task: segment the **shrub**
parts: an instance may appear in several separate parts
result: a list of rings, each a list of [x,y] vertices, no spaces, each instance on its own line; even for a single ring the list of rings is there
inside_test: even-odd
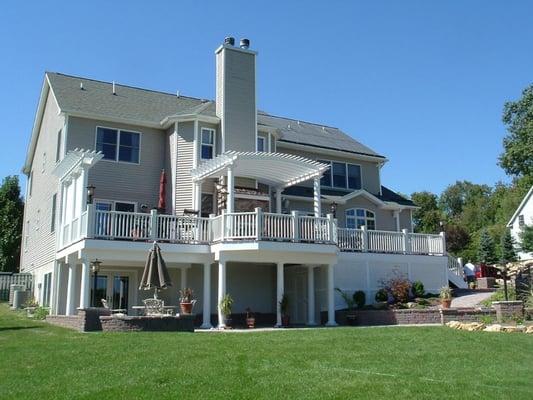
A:
[[[335,288],[335,290],[339,293],[346,305],[349,310],[353,310],[355,307],[355,293],[353,296],[349,296],[349,294],[345,291],[344,291],[339,288]]]
[[[39,306],[35,310],[33,316],[34,319],[44,320],[49,313],[49,309],[48,308]]]
[[[366,295],[364,291],[359,290],[353,293],[353,299],[358,308],[363,308],[366,303]]]
[[[409,300],[411,288],[411,282],[404,276],[400,272],[395,272],[392,277],[385,281],[381,282],[382,287],[391,295],[393,302],[405,303]]]
[[[375,300],[378,302],[386,302],[388,299],[388,291],[383,288],[378,290],[375,296]]]
[[[425,293],[425,291],[423,283],[420,281],[414,281],[412,285],[412,291],[414,296],[417,297],[423,297]]]

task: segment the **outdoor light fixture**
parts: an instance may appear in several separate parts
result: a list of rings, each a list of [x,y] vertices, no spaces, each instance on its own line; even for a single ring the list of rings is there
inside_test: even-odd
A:
[[[93,203],[93,199],[95,190],[95,186],[91,185],[90,185],[86,187],[87,191],[87,204],[91,204]]]
[[[334,218],[336,218],[337,204],[336,202],[332,202],[330,209],[331,213],[332,214]]]
[[[102,262],[96,258],[96,259],[90,262],[90,267],[91,271],[94,275],[94,280],[92,298],[92,306],[95,307],[97,306],[96,301],[97,278],[98,273],[100,269]]]

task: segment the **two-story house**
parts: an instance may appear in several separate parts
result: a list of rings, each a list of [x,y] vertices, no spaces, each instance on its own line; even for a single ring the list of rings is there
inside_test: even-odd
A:
[[[345,307],[333,289],[364,290],[370,303],[381,281],[397,269],[413,280],[422,280],[430,292],[459,277],[448,270],[444,236],[412,234],[412,214],[415,204],[381,184],[381,171],[388,159],[334,127],[271,115],[257,109],[256,70],[257,52],[250,50],[246,39],[238,47],[230,37],[216,51],[216,99],[212,101],[49,72],[45,76],[23,172],[28,176],[21,271],[35,274],[35,297],[54,314],[73,315],[80,308],[99,306],[104,298],[114,307],[129,309],[151,294],[137,290],[141,270],[153,241],[160,245],[175,286],[161,293],[167,304],[177,304],[177,288],[192,287],[198,298],[197,313],[203,315],[203,328],[217,323],[217,305],[226,292],[235,299],[234,313],[242,313],[248,307],[280,323],[279,301],[284,294],[288,295],[292,321],[314,325],[325,315],[327,324],[335,325],[335,309]]]

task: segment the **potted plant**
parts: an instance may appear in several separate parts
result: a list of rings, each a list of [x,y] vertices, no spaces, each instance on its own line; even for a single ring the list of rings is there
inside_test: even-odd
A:
[[[249,329],[251,329],[255,328],[255,318],[253,315],[251,308],[248,307],[246,310],[246,324]]]
[[[355,298],[355,292],[353,296],[351,296],[346,292],[342,290],[339,288],[335,288],[335,289],[340,295],[345,303],[347,308],[346,317],[346,321],[348,325],[354,325],[355,323],[356,318],[355,305],[356,305]]]
[[[225,294],[221,301],[220,300],[219,307],[220,311],[224,318],[224,326],[230,329],[232,320],[231,319],[233,300],[230,294]]]
[[[284,327],[288,327],[290,323],[289,308],[289,300],[287,295],[283,294],[281,301],[279,302],[280,310],[282,317],[282,326]]]
[[[190,288],[185,288],[179,291],[180,309],[182,314],[191,314],[192,312],[193,307],[196,301],[194,298],[194,294],[192,289]]]
[[[445,286],[441,288],[440,292],[441,306],[445,309],[450,308],[452,299],[452,290],[449,286]]]

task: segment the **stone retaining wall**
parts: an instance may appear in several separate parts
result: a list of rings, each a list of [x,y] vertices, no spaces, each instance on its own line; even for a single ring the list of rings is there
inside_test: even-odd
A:
[[[524,317],[524,305],[522,301],[500,301],[491,303],[496,311],[497,320],[501,323],[506,321],[520,319]]]
[[[432,324],[443,324],[450,321],[472,322],[481,320],[488,317],[496,318],[496,313],[494,309],[473,309],[451,308],[449,309],[403,309],[381,310],[360,310],[356,312],[356,318],[355,325],[360,326],[389,325]],[[347,323],[345,310],[336,311],[336,319],[339,324],[346,325]],[[323,318],[327,318],[326,313]]]
[[[164,316],[160,317],[154,316],[100,316],[101,329],[105,332],[117,332],[140,331],[171,331],[194,332],[194,315],[184,315],[179,317],[173,316]]]
[[[54,325],[68,328],[80,331],[81,332],[94,331],[98,331],[102,330],[99,317],[102,316],[106,316],[110,315],[110,310],[103,308],[89,308],[78,310],[78,314],[73,316],[53,315],[49,315],[46,317],[46,321]]]

